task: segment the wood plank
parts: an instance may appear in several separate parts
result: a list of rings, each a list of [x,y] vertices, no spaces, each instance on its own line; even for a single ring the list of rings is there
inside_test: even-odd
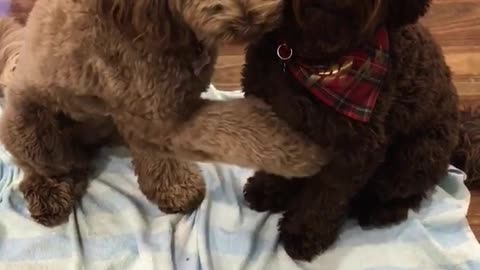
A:
[[[472,195],[468,218],[471,227],[473,231],[477,238],[478,239],[480,240],[480,189],[478,189],[472,191]]]
[[[213,83],[218,89],[227,90],[236,90],[240,89],[241,72],[244,61],[244,55],[242,46],[226,46],[221,49],[222,55],[217,59],[216,69],[212,79]]]
[[[480,0],[436,0],[429,13],[422,21],[432,32],[432,33],[443,48],[447,62],[451,68],[454,76],[454,81],[458,89],[463,105],[470,106],[480,104]]]

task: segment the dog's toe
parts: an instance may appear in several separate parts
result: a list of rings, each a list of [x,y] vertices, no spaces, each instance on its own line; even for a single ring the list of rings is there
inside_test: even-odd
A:
[[[29,178],[22,181],[20,188],[27,202],[30,213],[33,219],[40,224],[50,227],[62,224],[68,221],[69,215],[73,212],[75,203],[75,188],[71,181],[65,181],[38,176],[29,176]]]
[[[283,178],[283,177],[261,172],[257,172],[255,175],[248,179],[248,181],[244,188],[244,197],[247,203],[250,208],[259,212],[269,211],[272,212],[281,212],[286,210],[290,202],[295,195],[301,188],[303,183],[299,180],[294,181]]]
[[[165,181],[165,179],[158,179],[163,183],[152,190],[143,190],[143,191],[147,198],[158,206],[161,211],[168,214],[183,213],[188,213],[194,211],[202,202],[205,196],[206,188],[201,176],[196,174],[190,174],[188,180],[182,179],[182,181],[177,180],[173,181]]]

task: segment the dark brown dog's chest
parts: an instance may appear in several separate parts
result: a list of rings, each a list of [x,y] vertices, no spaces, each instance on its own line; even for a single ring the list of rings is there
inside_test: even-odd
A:
[[[367,121],[359,121],[346,116],[340,113],[333,107],[322,102],[303,86],[299,83],[297,79],[284,69],[284,66],[276,54],[276,46],[266,39],[250,47],[247,51],[246,65],[243,73],[244,77],[243,82],[246,95],[257,96],[272,106],[273,110],[293,128],[307,135],[319,144],[329,146],[346,149],[354,144],[361,144],[378,143],[388,145],[398,137],[407,137],[428,125],[434,126],[450,119],[456,113],[456,102],[455,93],[448,70],[442,59],[440,50],[432,43],[425,44],[425,36],[424,29],[417,27],[410,27],[389,35],[392,43],[390,54],[390,64],[370,117]],[[432,69],[431,65],[441,65],[439,69]]]

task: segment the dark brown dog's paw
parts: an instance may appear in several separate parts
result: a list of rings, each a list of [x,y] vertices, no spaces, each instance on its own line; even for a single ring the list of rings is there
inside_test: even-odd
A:
[[[32,218],[37,222],[45,226],[50,227],[56,226],[67,222],[70,215],[73,212],[76,199],[76,188],[71,181],[47,178],[37,175],[29,175],[20,183],[20,190],[24,195],[26,201]]]
[[[255,175],[248,179],[248,181],[244,188],[244,197],[250,208],[259,212],[269,211],[272,212],[281,212],[286,210],[290,202],[295,196],[304,184],[299,180],[289,180],[282,177],[262,172],[257,172]]]
[[[279,230],[280,234],[279,239],[288,255],[294,260],[311,261],[317,256],[320,255],[332,245],[338,237],[338,233],[336,229],[329,228],[319,229],[319,227],[315,228],[316,224],[306,224],[294,218],[295,214],[289,215],[291,213],[287,212],[279,223]]]
[[[408,218],[409,207],[401,206],[376,205],[371,207],[367,209],[362,209],[358,214],[358,222],[361,227],[365,229],[370,229],[386,227],[395,225],[400,223]]]
[[[377,200],[367,200],[361,201],[355,204],[354,213],[358,220],[360,226],[365,229],[380,228],[396,225],[406,220],[410,210],[418,210],[425,196],[423,193],[418,195],[414,195],[404,198],[397,198],[384,202]]]
[[[309,237],[308,232],[296,232],[285,230],[280,230],[280,240],[287,254],[294,260],[311,261],[317,256],[321,254],[330,245],[325,245],[319,242],[314,238]]]

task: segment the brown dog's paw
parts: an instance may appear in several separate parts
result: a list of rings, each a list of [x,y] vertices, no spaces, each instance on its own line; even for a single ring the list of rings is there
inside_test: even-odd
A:
[[[134,161],[135,170],[138,177],[138,181],[140,189],[149,200],[157,205],[162,212],[170,214],[177,213],[188,213],[196,209],[201,203],[205,195],[206,188],[198,168],[195,164],[171,158],[157,157],[153,155],[146,159],[145,153],[138,152]]]
[[[20,185],[20,190],[24,195],[26,201],[32,218],[37,222],[45,226],[51,227],[65,223],[68,221],[69,216],[73,211],[75,202],[77,197],[75,193],[77,189],[71,181],[54,179],[44,177],[37,175],[30,175],[24,179]]]
[[[257,172],[255,175],[248,179],[248,181],[244,188],[244,197],[250,208],[259,212],[269,211],[272,212],[281,212],[286,210],[291,200],[298,192],[302,188],[302,183],[296,181],[288,180],[282,177],[262,172]]]
[[[156,189],[142,190],[148,199],[157,205],[161,211],[168,214],[183,213],[188,213],[195,210],[202,202],[205,196],[206,187],[200,175],[191,173],[188,177],[188,180],[182,179],[158,179],[159,183],[162,183]]]
[[[201,185],[192,183],[185,183],[171,186],[161,195],[161,199],[156,201],[160,210],[165,213],[169,214],[174,213],[189,213],[195,210],[202,202],[205,196],[205,186],[202,181]]]
[[[323,167],[329,163],[330,159],[330,152],[327,150],[316,145],[304,145],[303,150],[299,151],[296,156],[292,157],[291,161],[296,169],[297,169],[296,175],[292,175],[295,177],[306,177],[314,175],[320,172]],[[301,149],[299,147],[297,151]]]
[[[262,158],[262,164],[261,169],[267,172],[283,176],[289,178],[301,178],[313,176],[318,173],[330,162],[331,154],[330,150],[311,143],[307,140],[300,137],[293,137],[289,140],[280,142],[275,150],[269,150],[268,152],[273,154]]]

